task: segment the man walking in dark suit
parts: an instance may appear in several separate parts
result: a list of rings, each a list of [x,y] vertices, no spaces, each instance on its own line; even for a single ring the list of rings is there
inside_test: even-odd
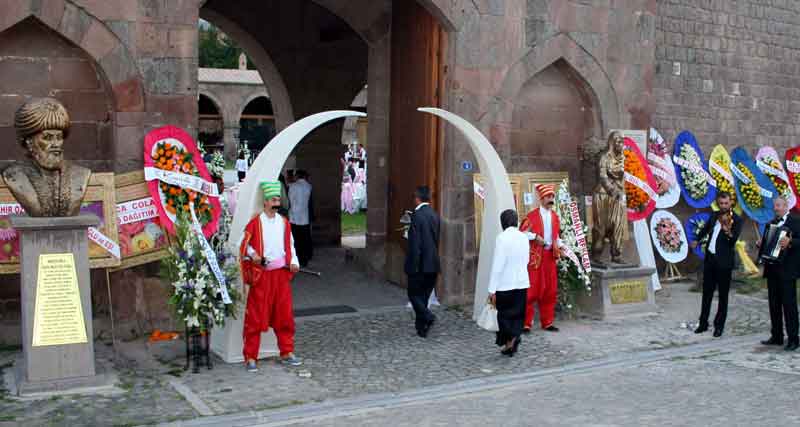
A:
[[[787,338],[786,351],[795,351],[800,344],[798,340],[798,313],[796,287],[796,281],[800,267],[800,220],[790,214],[787,201],[782,195],[773,199],[776,218],[770,223],[788,228],[790,234],[779,241],[781,252],[778,260],[772,261],[765,261],[764,274],[768,282],[768,291],[769,309],[771,321],[771,337],[767,340],[761,342],[765,345],[783,345],[783,322],[785,318]],[[766,232],[758,247],[765,245]]]
[[[712,214],[711,218],[697,235],[697,240],[691,243],[692,248],[696,247],[698,242],[710,235],[706,248],[703,275],[703,285],[701,309],[699,324],[695,332],[699,334],[707,331],[709,326],[708,319],[715,288],[718,293],[718,307],[716,316],[714,320],[714,337],[720,337],[723,332],[727,316],[728,300],[732,272],[734,265],[734,249],[742,228],[742,219],[731,210],[732,201],[729,192],[719,192],[716,199],[719,210]]]
[[[438,253],[439,231],[440,221],[438,216],[430,205],[431,193],[427,186],[422,186],[417,188],[414,194],[414,199],[416,207],[411,217],[411,223],[408,232],[408,248],[405,261],[405,272],[408,277],[408,296],[415,313],[415,323],[417,334],[421,337],[426,337],[436,318],[428,308],[428,300],[435,286],[440,268],[440,263]]]

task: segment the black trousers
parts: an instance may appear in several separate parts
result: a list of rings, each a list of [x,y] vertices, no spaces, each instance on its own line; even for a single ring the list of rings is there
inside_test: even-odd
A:
[[[708,253],[704,264],[703,288],[702,295],[701,312],[699,322],[700,326],[708,327],[708,320],[715,289],[718,293],[718,304],[717,313],[713,324],[715,329],[722,331],[724,328],[727,316],[729,291],[732,273],[732,268],[722,268],[718,266],[714,259],[712,254]]]
[[[246,176],[246,172],[241,171],[237,171],[238,178],[239,182],[245,181],[244,180]]]
[[[311,225],[299,225],[291,224],[292,234],[294,238],[295,248],[298,258],[301,267],[305,267],[311,259],[313,255],[313,246],[311,234]]]
[[[771,322],[771,336],[776,339],[783,340],[783,326],[785,320],[786,330],[786,334],[789,342],[798,342],[798,312],[796,288],[796,281],[793,279],[782,278],[777,274],[767,276],[769,309]]]
[[[527,289],[517,289],[506,291],[498,291],[495,293],[496,301],[497,317],[499,330],[496,334],[496,345],[502,346],[514,338],[519,338],[522,331],[526,309]]]
[[[416,273],[408,275],[408,287],[407,291],[409,300],[415,313],[415,326],[418,331],[426,329],[430,323],[435,320],[435,316],[428,308],[428,303],[430,296],[434,289],[437,279],[438,273]]]

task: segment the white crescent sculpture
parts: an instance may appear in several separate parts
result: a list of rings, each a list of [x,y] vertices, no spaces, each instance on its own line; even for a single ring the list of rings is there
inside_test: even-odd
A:
[[[500,220],[500,214],[507,209],[515,209],[514,197],[507,172],[499,156],[494,148],[484,135],[470,123],[459,116],[444,110],[436,108],[418,108],[419,111],[430,113],[440,117],[454,126],[465,136],[477,161],[481,172],[485,178],[484,186],[486,190],[483,220],[480,239],[480,247],[474,304],[473,319],[476,319],[486,301],[496,238],[502,231]]]
[[[366,117],[366,113],[344,110],[337,110],[318,113],[304,118],[290,125],[274,137],[261,152],[252,165],[238,194],[237,202],[228,242],[233,248],[237,248],[247,224],[251,218],[263,210],[263,196],[258,183],[265,181],[275,181],[291,153],[304,137],[320,126],[333,120],[351,116]]]
[[[234,253],[238,255],[238,247],[244,233],[244,229],[251,218],[263,210],[263,194],[258,183],[269,180],[275,181],[291,153],[304,137],[320,126],[333,120],[351,116],[366,117],[365,113],[354,111],[341,110],[318,113],[304,118],[287,127],[273,138],[261,152],[252,165],[238,194],[236,208],[231,227],[228,243]],[[243,361],[242,348],[242,338],[244,302],[242,302],[242,312],[235,318],[228,318],[223,329],[211,335],[211,350],[217,354],[227,363],[235,363]],[[277,345],[273,332],[267,332],[262,335],[258,358],[261,358],[277,354]]]

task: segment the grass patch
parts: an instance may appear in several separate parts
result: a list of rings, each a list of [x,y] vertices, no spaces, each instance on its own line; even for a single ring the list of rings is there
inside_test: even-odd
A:
[[[341,220],[342,235],[357,235],[366,233],[366,212],[359,212],[352,215],[346,213],[342,213]]]
[[[733,282],[737,293],[747,295],[757,293],[766,288],[766,280],[761,277],[744,277],[734,280]]]

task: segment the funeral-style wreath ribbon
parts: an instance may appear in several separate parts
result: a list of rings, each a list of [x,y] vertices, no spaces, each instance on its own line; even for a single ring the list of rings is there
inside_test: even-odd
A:
[[[173,126],[164,126],[149,132],[145,137],[144,148],[144,165],[145,179],[159,215],[161,224],[170,234],[175,234],[174,223],[178,208],[188,214],[189,202],[193,202],[202,227],[203,235],[208,239],[216,232],[222,207],[218,199],[219,190],[213,182],[200,153],[192,137],[183,129]],[[167,203],[177,198],[177,203]],[[175,189],[179,192],[172,195]],[[195,197],[199,200],[191,200]]]
[[[191,226],[197,237],[209,266],[217,280],[219,284],[218,293],[221,294],[223,302],[230,305],[232,301],[228,292],[224,273],[222,271],[219,265],[216,253],[214,251],[203,234],[202,228],[197,218],[194,207],[194,203],[190,203]]]

